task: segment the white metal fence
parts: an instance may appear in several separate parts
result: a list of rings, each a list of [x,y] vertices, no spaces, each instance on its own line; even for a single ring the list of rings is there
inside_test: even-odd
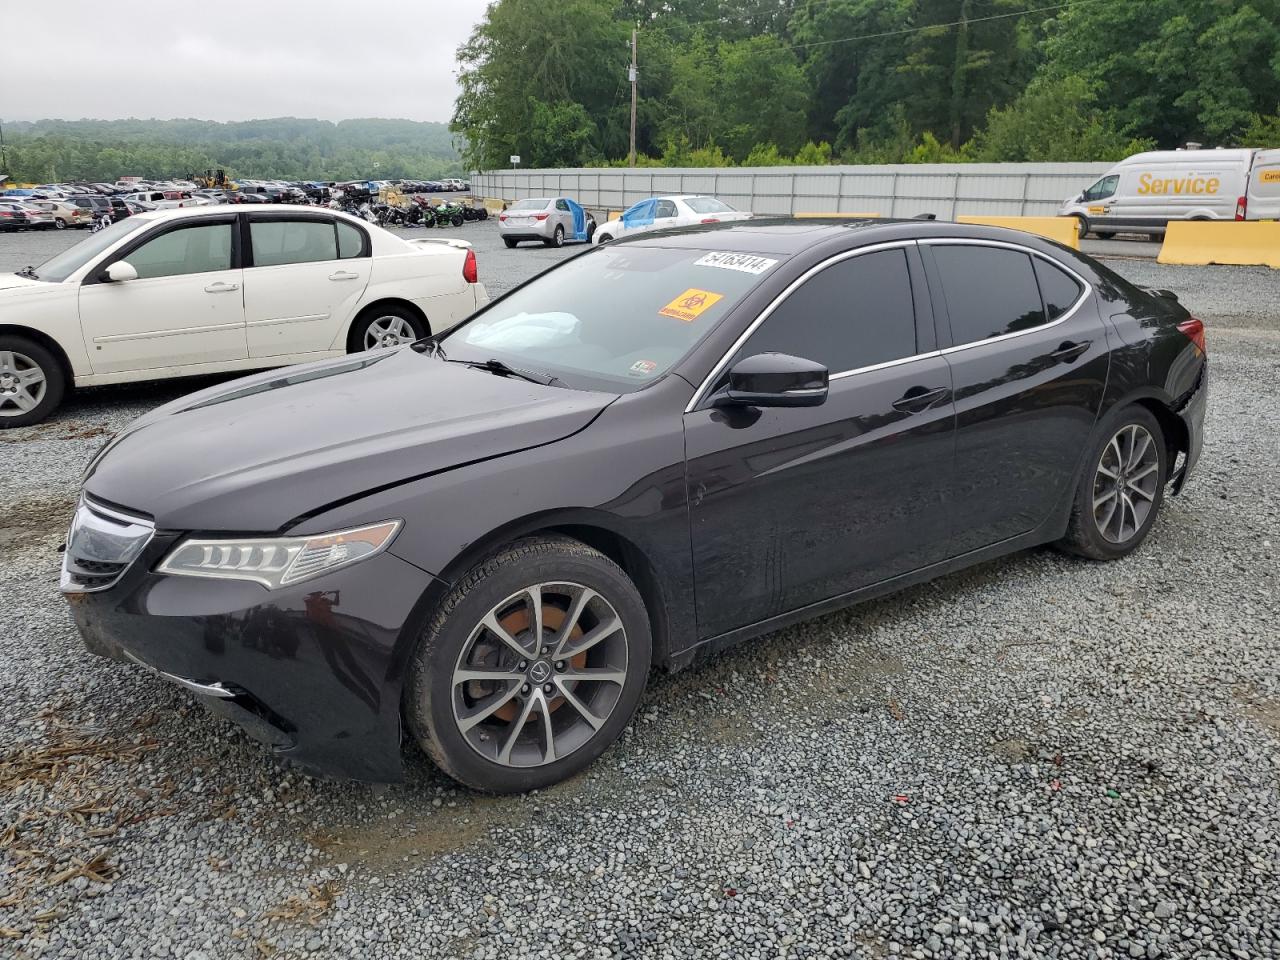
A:
[[[1027,163],[1023,164],[946,164],[735,168],[610,168],[514,170],[472,174],[471,183],[475,196],[507,201],[543,196],[567,196],[596,211],[621,210],[646,197],[668,194],[711,194],[741,209],[763,214],[787,215],[810,212],[866,212],[903,218],[929,212],[944,220],[960,215],[1054,215],[1065,197],[1082,191],[1110,167],[1109,163]]]

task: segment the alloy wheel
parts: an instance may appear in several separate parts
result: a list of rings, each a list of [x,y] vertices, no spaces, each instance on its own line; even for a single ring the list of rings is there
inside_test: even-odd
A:
[[[588,743],[607,720],[621,698],[629,664],[627,635],[616,609],[602,594],[578,583],[550,582],[533,585],[495,605],[472,631],[459,656],[449,685],[453,716],[460,734],[477,753],[495,763],[510,767],[535,767],[559,761]]]
[[[1093,487],[1093,509],[1095,522],[1102,537],[1112,544],[1125,544],[1142,530],[1151,514],[1158,492],[1160,463],[1154,439],[1147,429],[1138,424],[1127,424],[1121,428],[1104,447],[1096,469]]]
[[[17,417],[34,410],[44,398],[47,387],[45,372],[30,357],[15,351],[0,351],[0,417]]]
[[[390,315],[377,318],[371,322],[365,333],[364,342],[364,349],[389,348],[414,342],[419,338],[410,323],[403,317]]]

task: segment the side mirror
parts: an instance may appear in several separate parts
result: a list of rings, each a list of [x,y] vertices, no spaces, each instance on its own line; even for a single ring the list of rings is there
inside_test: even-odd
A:
[[[126,261],[118,261],[108,266],[103,275],[104,279],[110,282],[121,282],[134,280],[138,279],[138,274],[135,268]]]
[[[730,368],[728,388],[716,400],[716,406],[795,407],[817,406],[824,403],[828,395],[829,374],[826,367],[813,361],[780,353],[764,353],[745,358]]]

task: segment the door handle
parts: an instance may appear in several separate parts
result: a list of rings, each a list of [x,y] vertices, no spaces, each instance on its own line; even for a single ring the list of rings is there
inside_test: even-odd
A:
[[[1068,363],[1073,362],[1086,352],[1091,346],[1092,340],[1086,340],[1078,342],[1065,341],[1054,351],[1049,355],[1057,361]]]
[[[342,281],[359,279],[360,274],[346,271],[339,271],[330,275],[329,278],[332,281]]]
[[[897,410],[910,413],[923,412],[948,395],[949,391],[946,387],[930,388],[919,386],[913,386],[900,398],[892,402],[892,406]]]
[[[218,293],[233,292],[239,289],[239,283],[215,282],[204,287],[205,292],[210,293]]]

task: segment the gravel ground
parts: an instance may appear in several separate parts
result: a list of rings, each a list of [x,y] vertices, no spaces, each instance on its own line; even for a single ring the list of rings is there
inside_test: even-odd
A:
[[[205,714],[188,696],[138,669],[87,655],[56,592],[57,552],[82,465],[108,432],[196,383],[86,391],[50,424],[1,435],[0,540],[9,560],[0,571],[0,701],[9,720],[0,731],[0,955],[111,958],[333,957],[337,958],[680,957],[1280,957],[1278,582],[1280,427],[1275,273],[1253,268],[1174,268],[1117,259],[1112,267],[1138,282],[1172,288],[1208,323],[1213,371],[1206,450],[1197,474],[1135,557],[1097,566],[1038,549],[764,638],[676,676],[656,676],[627,736],[583,777],[539,794],[497,800],[460,791],[410,749],[410,782],[390,789],[315,780],[281,766],[229,724]],[[563,253],[501,247],[491,224],[457,231],[476,242],[485,281],[497,292]],[[38,259],[35,248],[63,237],[0,237],[0,270]]]

